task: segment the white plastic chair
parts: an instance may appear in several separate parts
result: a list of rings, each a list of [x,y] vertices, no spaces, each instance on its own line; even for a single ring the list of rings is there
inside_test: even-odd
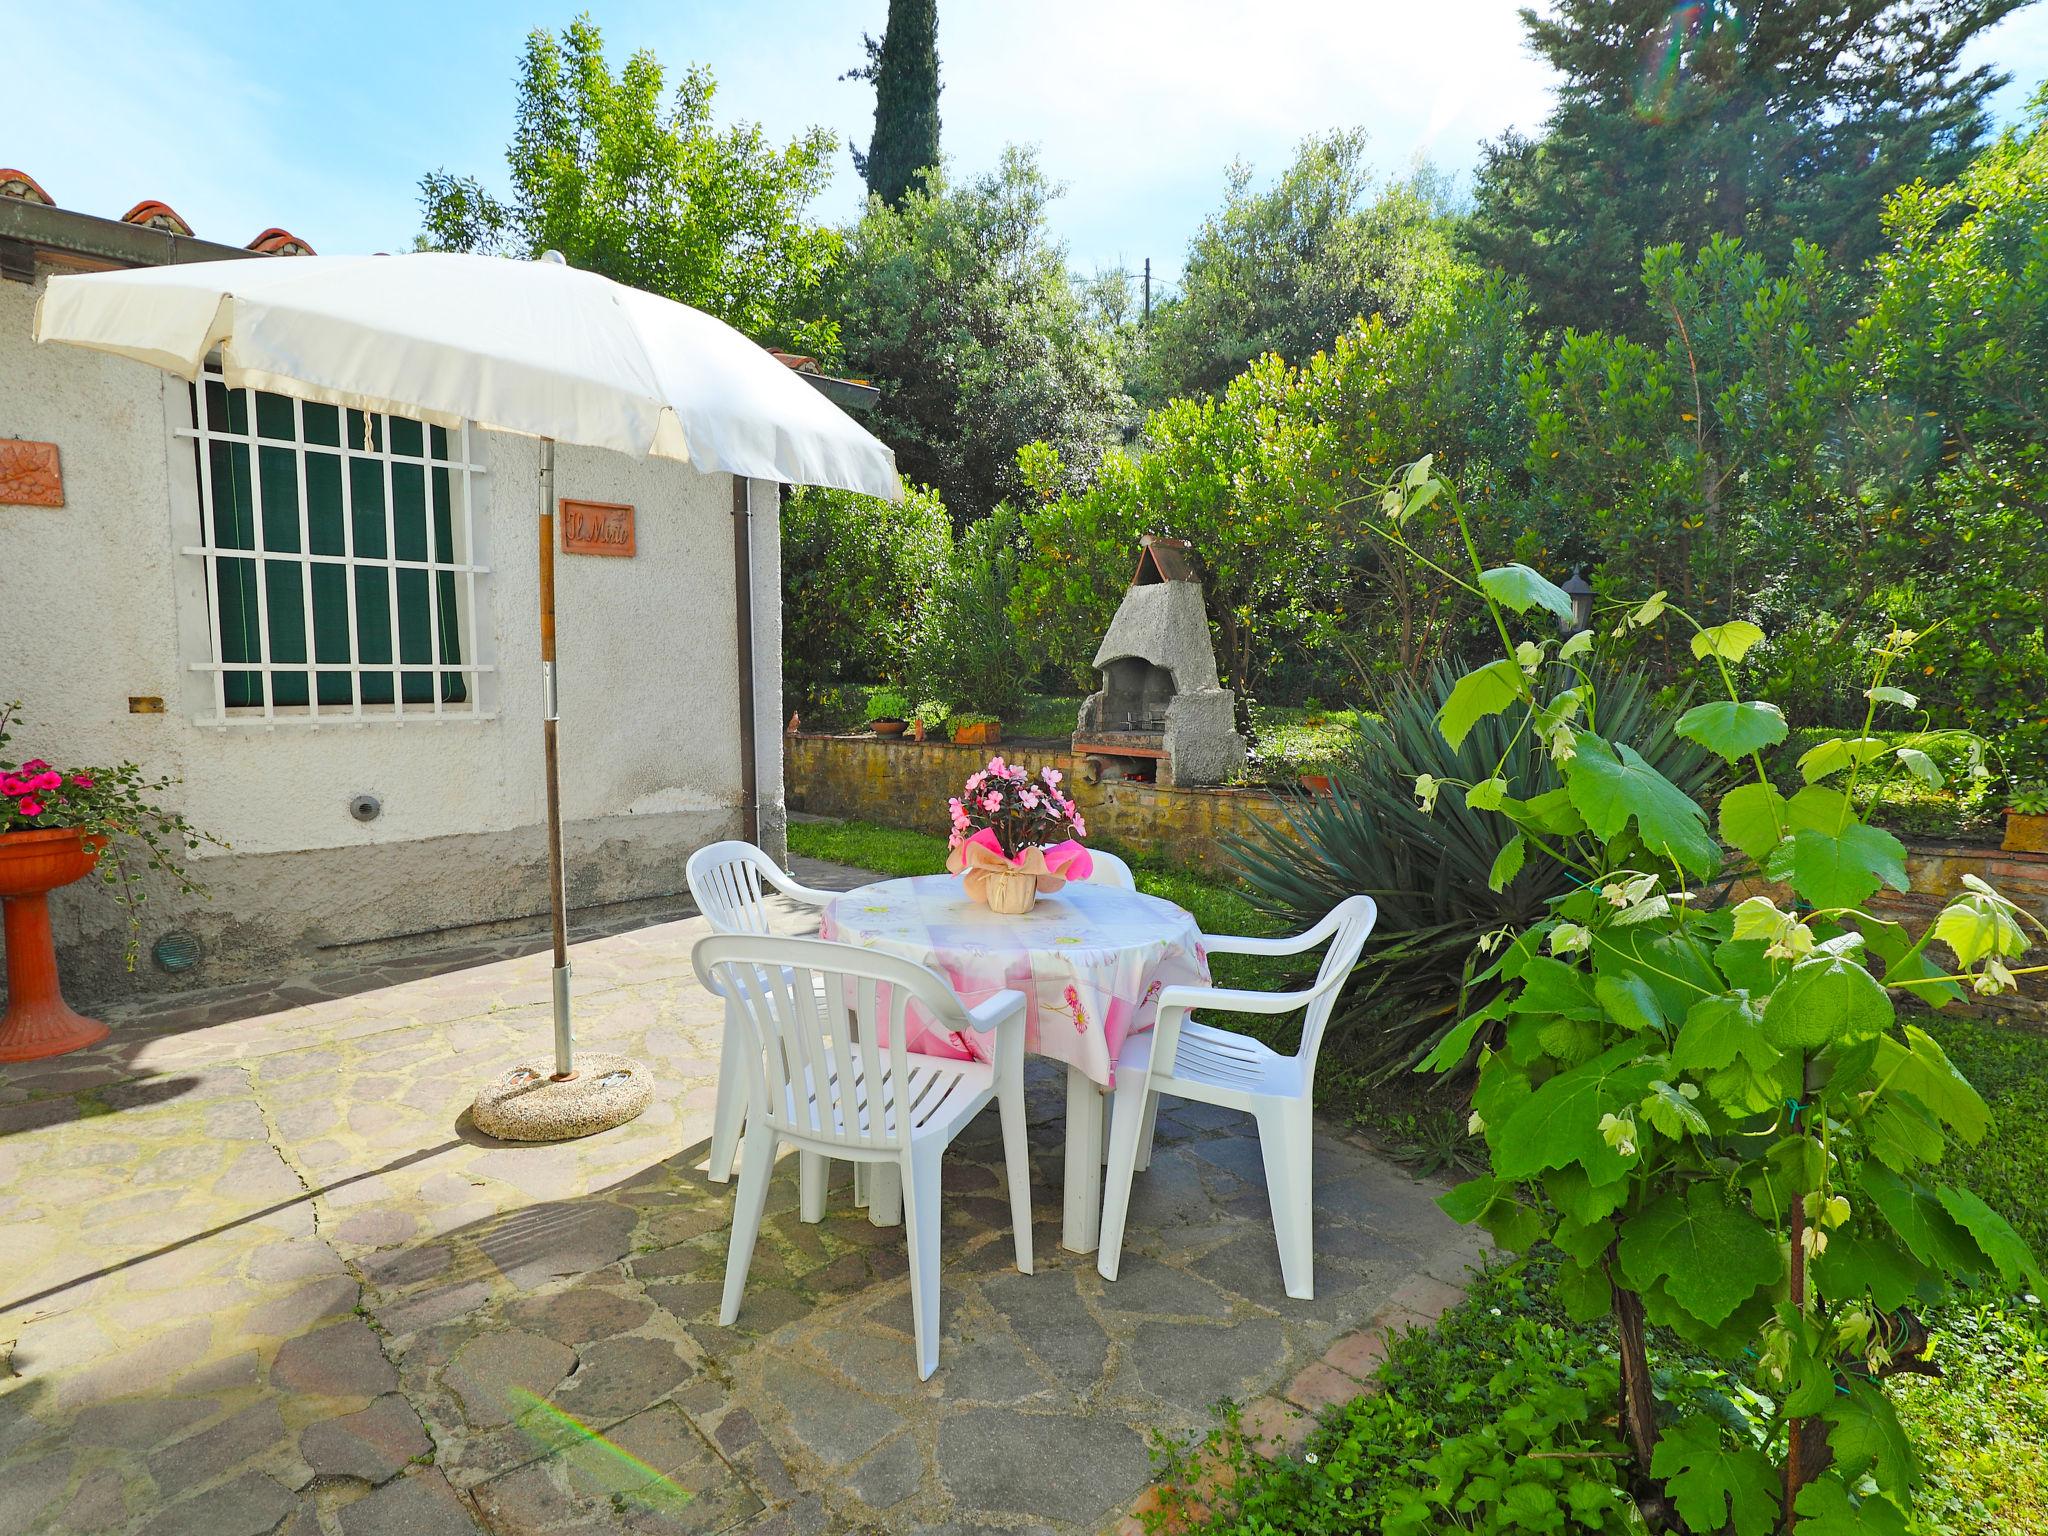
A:
[[[1031,1215],[1022,1077],[1026,1001],[1021,991],[1004,990],[969,1010],[937,973],[909,961],[852,945],[778,936],[714,935],[699,941],[692,956],[701,981],[732,1004],[739,1027],[749,1104],[720,1319],[727,1326],[737,1318],[777,1151],[787,1141],[805,1154],[800,1173],[800,1219],[823,1218],[825,1156],[896,1168],[904,1196],[919,1376],[927,1379],[936,1367],[938,1350],[941,1159],[945,1148],[992,1098],[999,1103],[1018,1270],[1033,1270]],[[914,1000],[939,1031],[995,1031],[994,1064],[924,1055],[906,1047],[905,1007]]]
[[[1135,877],[1129,864],[1116,855],[1095,849],[1089,849],[1092,865],[1091,872],[1084,883],[1104,885],[1127,890],[1136,890]]]
[[[1120,1052],[1098,1262],[1099,1273],[1110,1282],[1117,1279],[1130,1193],[1139,1151],[1139,1123],[1161,1093],[1247,1111],[1256,1118],[1286,1293],[1297,1300],[1313,1298],[1313,1075],[1320,1044],[1343,984],[1349,978],[1377,917],[1376,903],[1364,894],[1342,900],[1319,924],[1301,935],[1283,938],[1204,937],[1209,952],[1270,955],[1296,954],[1329,943],[1313,985],[1301,992],[1267,993],[1188,985],[1164,988],[1153,1030],[1129,1036]],[[1281,1014],[1307,1008],[1300,1045],[1293,1055],[1281,1055],[1253,1038],[1203,1024],[1188,1015],[1197,1006],[1221,1011]]]
[[[695,903],[718,934],[769,934],[773,931],[766,899],[770,889],[806,906],[820,908],[838,893],[805,887],[783,872],[763,850],[745,841],[729,840],[707,845],[693,853],[686,864],[686,880]],[[707,1175],[712,1182],[726,1182],[730,1178],[746,1113],[746,1091],[733,1004],[728,1000]]]

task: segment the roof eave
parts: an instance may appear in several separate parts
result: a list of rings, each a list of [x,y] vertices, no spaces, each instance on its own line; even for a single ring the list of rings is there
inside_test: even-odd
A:
[[[0,277],[32,283],[37,260],[84,270],[139,267],[236,258],[263,258],[263,253],[158,229],[9,197],[0,199]]]

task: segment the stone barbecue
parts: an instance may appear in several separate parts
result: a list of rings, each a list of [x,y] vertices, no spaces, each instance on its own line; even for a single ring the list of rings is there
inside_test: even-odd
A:
[[[1136,573],[1093,660],[1104,685],[1083,702],[1072,747],[1101,778],[1155,779],[1160,785],[1181,787],[1220,784],[1246,763],[1246,744],[1234,726],[1234,695],[1220,686],[1197,564],[1189,542],[1145,534]]]

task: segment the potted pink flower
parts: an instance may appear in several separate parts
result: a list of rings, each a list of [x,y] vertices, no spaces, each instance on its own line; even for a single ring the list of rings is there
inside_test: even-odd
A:
[[[8,989],[8,1008],[0,1023],[0,1062],[42,1058],[82,1047],[106,1035],[106,1026],[74,1013],[61,997],[47,907],[47,893],[96,872],[130,913],[127,964],[135,964],[140,929],[141,881],[151,869],[167,876],[187,893],[204,894],[180,863],[179,853],[209,841],[225,847],[155,801],[175,781],[149,778],[134,762],[106,768],[60,768],[39,757],[17,762],[0,755],[0,906],[4,906]],[[0,705],[0,753],[4,751],[19,704]]]
[[[1037,776],[996,756],[966,780],[961,795],[950,800],[949,871],[963,874],[967,895],[1000,913],[1018,915],[1030,911],[1038,895],[1057,891],[1070,879],[1086,878],[1093,861],[1077,840],[1086,833],[1085,822],[1074,801],[1061,791],[1061,771],[1047,766]]]

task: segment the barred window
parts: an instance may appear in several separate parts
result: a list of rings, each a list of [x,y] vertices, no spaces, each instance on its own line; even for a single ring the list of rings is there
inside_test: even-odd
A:
[[[467,424],[453,431],[399,416],[369,414],[253,390],[231,390],[210,370],[195,390],[194,441],[202,542],[184,552],[203,561],[211,655],[192,666],[212,678],[215,717],[226,722],[476,718],[481,715],[475,640],[479,578],[489,573],[475,558],[472,481],[479,473]]]

